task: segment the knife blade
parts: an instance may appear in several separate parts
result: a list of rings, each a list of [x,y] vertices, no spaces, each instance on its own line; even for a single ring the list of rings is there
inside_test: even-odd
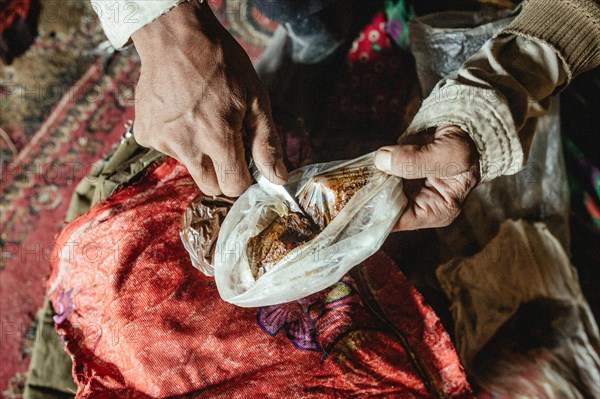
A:
[[[281,197],[289,204],[292,211],[298,212],[306,216],[311,220],[312,219],[304,210],[297,201],[295,197],[288,189],[285,185],[280,185],[270,182],[267,178],[262,175],[256,166],[252,158],[250,158],[249,165],[249,169],[253,177],[260,186],[267,192],[273,195],[277,195]]]

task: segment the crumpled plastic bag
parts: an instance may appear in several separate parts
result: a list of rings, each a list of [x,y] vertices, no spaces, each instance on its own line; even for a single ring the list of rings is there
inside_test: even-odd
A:
[[[203,194],[199,194],[190,203],[183,214],[180,229],[180,236],[183,244],[190,256],[193,266],[202,271],[205,275],[210,277],[214,275],[213,257],[220,227],[231,207],[236,200],[225,196],[207,196]]]
[[[290,211],[288,204],[280,197],[268,193],[258,185],[251,186],[235,203],[227,215],[221,227],[214,256],[215,279],[221,298],[233,304],[244,307],[266,306],[297,300],[324,289],[338,281],[344,274],[377,251],[383,243],[406,206],[401,180],[378,170],[373,164],[374,153],[352,160],[310,165],[290,172],[288,184],[302,205],[322,229],[315,238],[294,248],[280,260],[264,270],[255,278],[251,270],[247,253],[248,242],[278,217],[288,215]],[[352,183],[366,177],[369,181],[362,187],[355,187]]]

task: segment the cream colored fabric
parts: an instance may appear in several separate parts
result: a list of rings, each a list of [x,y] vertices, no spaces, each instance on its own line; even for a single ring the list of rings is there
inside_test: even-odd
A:
[[[132,34],[158,17],[185,0],[125,0],[121,1],[109,0],[91,0],[91,6],[97,14],[101,22],[106,35],[115,48],[122,48],[129,40]]]
[[[551,298],[575,302],[579,308],[583,333],[580,342],[584,346],[592,345],[597,348],[599,344],[599,335],[598,328],[580,288],[576,271],[570,264],[568,257],[560,244],[543,223],[532,223],[524,221],[508,220],[501,225],[498,235],[480,252],[471,257],[457,258],[439,267],[436,273],[442,288],[452,302],[451,308],[455,322],[457,348],[462,361],[468,369],[472,366],[475,356],[494,335],[498,330],[519,308],[521,304],[537,298]],[[588,355],[593,357],[592,362],[600,366],[597,355],[591,350]]]
[[[149,166],[164,159],[165,155],[155,150],[143,147],[138,144],[131,133],[126,133],[121,142],[117,144],[99,161],[91,169],[88,175],[79,182],[74,191],[69,208],[66,215],[66,220],[71,221],[76,217],[88,211],[91,206],[107,198],[119,187],[137,178],[146,171]]]

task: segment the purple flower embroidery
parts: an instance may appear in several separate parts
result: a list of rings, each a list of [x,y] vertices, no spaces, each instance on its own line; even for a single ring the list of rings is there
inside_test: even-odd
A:
[[[260,327],[271,336],[275,336],[279,331],[285,328],[287,336],[298,349],[319,351],[320,349],[315,336],[314,328],[308,314],[308,308],[313,304],[323,299],[324,292],[320,292],[293,302],[263,307],[259,308],[257,315],[257,320]]]
[[[394,19],[393,19],[389,21],[388,22],[385,31],[389,34],[394,41],[396,42],[401,39],[400,38],[404,29],[402,25],[402,22]]]
[[[67,291],[61,289],[58,299],[58,303],[56,311],[58,313],[52,318],[56,324],[60,324],[64,322],[67,317],[71,314],[74,309],[73,301],[71,296],[72,288]]]

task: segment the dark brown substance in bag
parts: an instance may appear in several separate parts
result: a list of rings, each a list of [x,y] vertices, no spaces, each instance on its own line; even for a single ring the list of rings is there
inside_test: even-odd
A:
[[[279,215],[259,233],[250,239],[246,247],[246,253],[253,276],[257,278],[265,266],[274,265],[295,248],[313,239],[335,218],[357,192],[370,182],[373,174],[367,167],[346,167],[312,177],[306,184],[298,196],[300,205],[304,208],[312,220],[302,214],[293,212],[283,216]],[[213,275],[213,257],[221,225],[235,200],[224,196],[211,197],[200,194],[190,204],[182,217],[181,234],[182,240],[192,259],[194,266],[208,275]]]
[[[339,213],[356,193],[356,192],[369,183],[372,173],[367,167],[361,168],[353,169],[343,168],[332,173],[327,173],[313,177],[299,194],[299,203],[319,226],[322,231]]]
[[[355,169],[343,168],[334,172],[316,176],[311,178],[299,195],[299,202],[314,221],[299,213],[291,213],[285,216],[279,216],[262,231],[250,239],[246,251],[253,276],[258,277],[262,268],[266,266],[274,265],[282,259],[293,249],[311,240],[330,223],[357,192],[368,183],[372,174],[366,167]]]
[[[320,231],[318,227],[302,214],[293,212],[285,216],[279,216],[257,235],[251,238],[248,243],[246,251],[252,273],[255,278],[259,275],[260,270],[265,266],[275,264],[289,253],[293,249],[314,238]]]

